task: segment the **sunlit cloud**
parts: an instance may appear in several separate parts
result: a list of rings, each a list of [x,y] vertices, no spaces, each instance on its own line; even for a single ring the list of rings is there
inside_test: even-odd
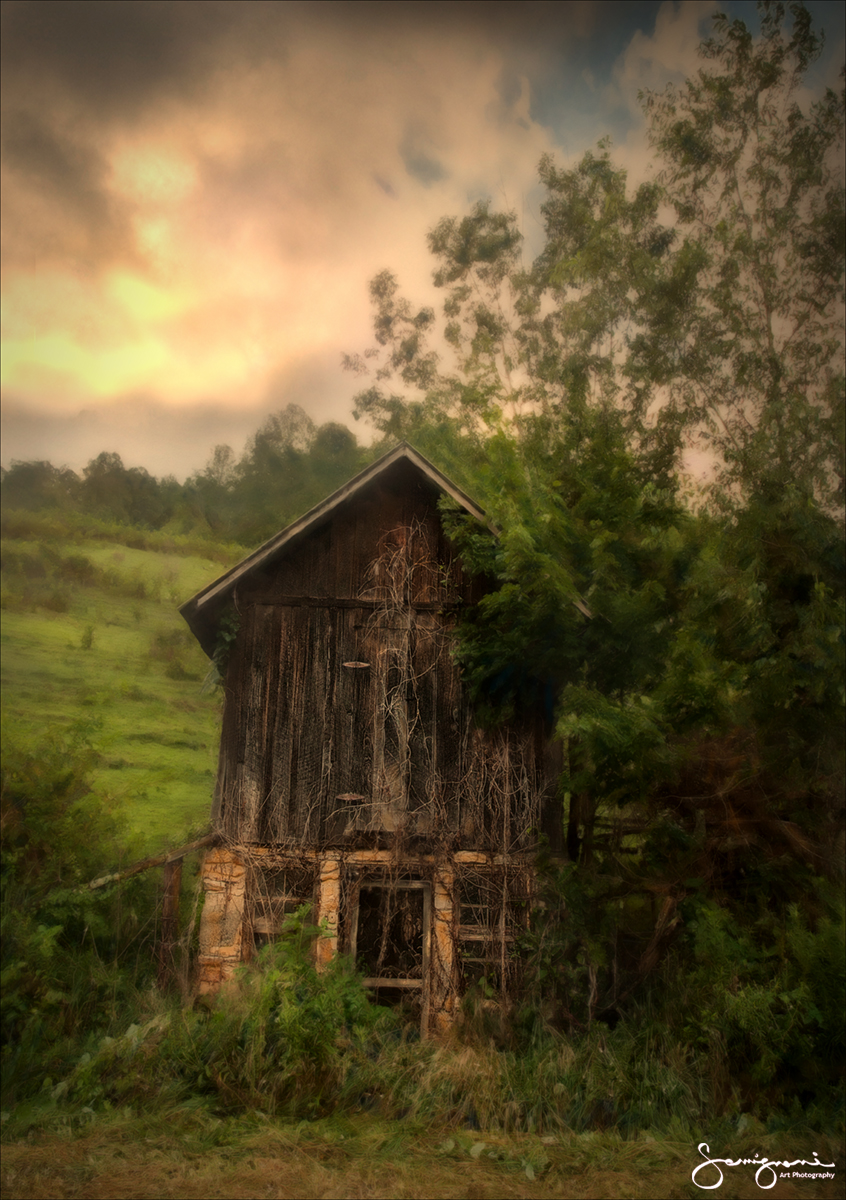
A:
[[[616,135],[615,155],[635,183],[646,175],[649,155],[636,92],[688,75],[714,3],[616,4],[227,4],[126,5],[22,0],[3,8],[3,381],[9,411],[4,452],[8,457],[42,457],[59,416],[90,414],[73,428],[73,466],[99,451],[97,424],[129,458],[140,436],[128,413],[178,410],[192,469],[209,454],[208,413],[239,436],[275,407],[302,402],[316,421],[349,419],[355,382],[331,365],[370,342],[369,278],[388,266],[417,303],[437,302],[425,235],[444,214],[462,214],[480,197],[518,213],[529,259],[539,247],[542,229],[536,165],[545,151],[570,164],[607,132]],[[153,472],[171,451],[153,442]]]

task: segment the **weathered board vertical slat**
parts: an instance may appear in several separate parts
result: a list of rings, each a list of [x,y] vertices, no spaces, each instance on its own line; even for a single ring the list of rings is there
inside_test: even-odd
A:
[[[290,686],[298,717],[292,727],[292,769],[291,780],[294,826],[294,836],[309,845],[317,845],[320,839],[324,788],[323,770],[326,717],[326,702],[329,685],[327,670],[327,625],[325,613],[318,609],[306,610],[302,641],[297,647],[296,669]]]
[[[231,647],[226,672],[224,709],[221,740],[221,768],[217,785],[220,798],[220,821],[222,830],[228,838],[237,839],[240,831],[237,797],[237,769],[241,756],[244,735],[241,710],[244,671],[246,630],[242,615],[239,611],[240,625],[234,642]]]
[[[374,673],[372,648],[368,643],[364,626],[367,614],[361,610],[349,609],[338,612],[335,697],[332,716],[334,757],[328,792],[327,838],[334,842],[360,828],[365,811],[369,808],[372,779],[371,683]]]
[[[337,665],[338,615],[336,610],[329,609],[320,614],[323,635],[321,650],[323,659],[322,668],[323,686],[320,739],[321,745],[320,768],[320,813],[319,836],[322,841],[326,840],[328,823],[335,806],[331,792],[337,756],[334,719],[336,704],[338,670]]]
[[[275,716],[279,686],[281,627],[280,615],[277,609],[263,609],[259,614],[266,643],[263,732],[262,793],[257,834],[257,840],[265,844],[274,840],[273,832],[276,801],[273,785],[273,765],[276,753],[274,742]]]
[[[291,725],[294,715],[290,690],[299,631],[296,625],[297,614],[303,611],[280,605],[272,611],[277,630],[275,664],[270,700],[272,710],[268,718],[270,731],[268,791],[264,829],[264,837],[269,844],[280,844],[285,842],[291,834],[289,805],[291,772]]]
[[[264,752],[268,711],[266,699],[267,645],[265,631],[264,609],[251,606],[248,610],[247,643],[249,650],[249,663],[245,688],[246,694],[242,712],[243,730],[243,759],[239,766],[238,793],[240,816],[240,839],[248,843],[258,842],[261,822],[261,810],[264,793]]]
[[[290,725],[290,777],[289,826],[290,836],[296,840],[302,840],[304,815],[303,780],[307,773],[302,744],[313,722],[308,706],[310,699],[307,689],[307,677],[309,648],[308,641],[309,633],[308,624],[310,613],[300,612],[297,621],[297,635],[292,658],[292,668],[288,688],[288,692],[295,716]]]

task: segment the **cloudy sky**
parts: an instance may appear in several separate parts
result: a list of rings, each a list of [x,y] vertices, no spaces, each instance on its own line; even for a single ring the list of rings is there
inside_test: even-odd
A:
[[[414,301],[434,301],[424,235],[442,215],[461,215],[481,196],[519,213],[529,258],[540,244],[538,160],[546,150],[566,165],[608,133],[633,182],[650,170],[637,92],[687,77],[696,67],[696,49],[717,6],[709,0],[673,2],[391,2],[375,3],[130,0],[9,0],[2,4],[3,461],[44,458],[79,469],[101,450],[118,451],[126,464],[183,478],[206,462],[215,443],[228,442],[237,452],[267,414],[295,401],[317,421],[349,421],[356,380],[340,370],[340,356],[370,344],[369,279],[388,266]],[[844,56],[842,4],[819,2],[808,5],[829,38],[813,82],[834,85]],[[757,26],[754,4],[733,2],[721,7]]]

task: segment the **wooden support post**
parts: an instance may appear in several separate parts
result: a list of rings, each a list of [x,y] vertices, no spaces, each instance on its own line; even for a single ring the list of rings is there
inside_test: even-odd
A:
[[[438,862],[434,868],[433,891],[432,953],[430,971],[430,987],[429,991],[432,1032],[436,1035],[444,1034],[449,1028],[455,1016],[456,992],[455,930],[454,894],[455,890],[455,872],[451,862]]]
[[[243,933],[246,899],[246,866],[236,851],[227,847],[221,847],[210,852],[205,859],[202,870],[205,899],[199,934],[199,974],[198,987],[200,995],[214,992],[233,975],[242,958]]]
[[[158,982],[160,987],[165,988],[172,979],[174,966],[173,955],[179,932],[179,904],[182,869],[182,859],[165,863],[163,870],[163,889],[161,926],[159,948]]]
[[[326,922],[327,933],[318,939],[316,950],[316,965],[318,970],[324,970],[338,951],[338,931],[340,900],[341,866],[339,854],[327,853],[322,859],[318,883],[317,916],[321,923]]]

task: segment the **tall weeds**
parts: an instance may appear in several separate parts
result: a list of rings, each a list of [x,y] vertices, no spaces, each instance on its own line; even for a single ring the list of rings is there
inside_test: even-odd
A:
[[[0,953],[2,957],[2,1004],[0,1008],[0,1053],[3,1071],[3,1095],[6,1103],[31,1093],[41,1079],[62,1071],[90,1035],[123,1027],[150,958],[145,948],[153,936],[151,881],[138,879],[93,893],[85,883],[129,854],[122,815],[108,799],[94,793],[89,776],[97,758],[82,727],[27,743],[10,724],[4,724],[2,779],[0,783]]]

